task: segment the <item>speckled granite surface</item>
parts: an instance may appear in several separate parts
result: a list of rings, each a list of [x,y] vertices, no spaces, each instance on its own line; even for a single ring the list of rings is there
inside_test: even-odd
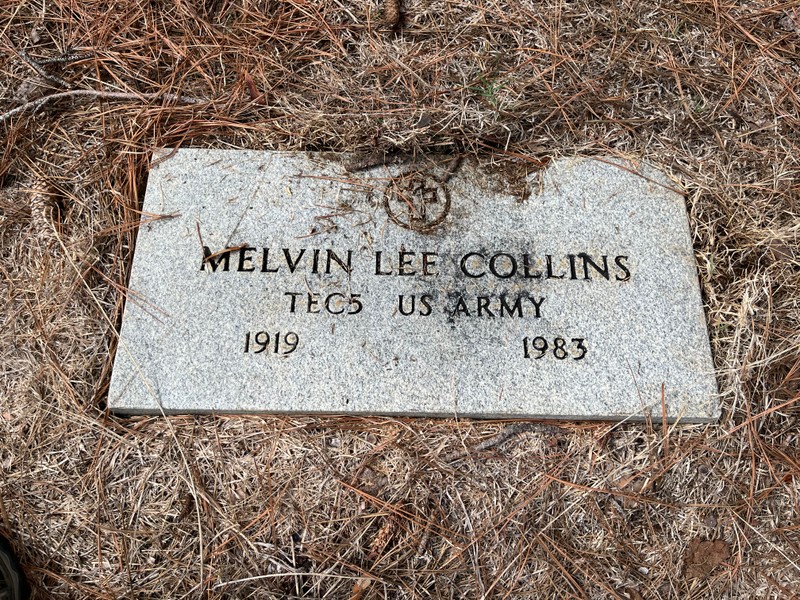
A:
[[[719,417],[717,393],[684,201],[663,175],[644,165],[578,158],[556,161],[540,176],[529,176],[531,195],[523,200],[497,191],[496,177],[466,161],[457,167],[437,158],[349,173],[338,156],[327,154],[185,149],[158,163],[150,174],[109,397],[111,409],[123,413],[252,412],[336,413],[599,419],[642,418],[649,410],[660,419],[662,394],[671,420],[708,421]]]

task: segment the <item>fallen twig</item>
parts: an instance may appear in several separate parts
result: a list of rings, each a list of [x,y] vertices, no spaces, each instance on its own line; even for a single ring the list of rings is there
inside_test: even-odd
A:
[[[41,77],[59,87],[66,88],[70,87],[66,81],[59,77],[48,73],[42,66],[40,62],[32,58],[24,51],[20,50],[18,53],[21,59],[34,69]]]
[[[82,54],[68,54],[57,57],[36,60],[36,62],[40,65],[59,63],[70,63],[95,58],[94,54],[86,53]]]
[[[481,452],[502,444],[511,438],[519,434],[530,431],[544,432],[553,434],[560,433],[561,430],[555,426],[541,423],[517,422],[508,425],[496,435],[478,444],[469,450],[464,449],[459,451],[450,453],[444,457],[444,462],[452,462],[465,457],[473,453]]]
[[[115,92],[96,90],[69,90],[69,91],[54,93],[26,103],[0,115],[0,124],[14,116],[30,110],[35,112],[47,103],[64,98],[86,98],[108,100],[146,100],[146,101],[163,99],[169,101],[175,101],[190,104],[199,104],[207,101],[206,99],[167,93],[137,93]]]

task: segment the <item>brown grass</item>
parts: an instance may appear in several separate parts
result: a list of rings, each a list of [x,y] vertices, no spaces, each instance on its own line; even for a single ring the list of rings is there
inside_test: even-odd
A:
[[[4,1],[0,7],[0,113],[57,92],[91,90],[24,109],[0,125],[0,531],[13,539],[38,597],[93,598],[793,598],[800,592],[800,168],[800,2],[731,2],[703,0],[639,2],[436,0],[349,4],[338,0]],[[685,187],[724,410],[719,426],[563,424],[556,430],[532,428],[496,444],[486,443],[504,423],[381,418],[237,417],[118,418],[106,413],[105,396],[150,150],[163,145],[364,151],[463,152],[522,171],[555,156],[605,154],[648,159],[670,173]],[[686,565],[699,540],[724,541],[729,552],[708,568]]]

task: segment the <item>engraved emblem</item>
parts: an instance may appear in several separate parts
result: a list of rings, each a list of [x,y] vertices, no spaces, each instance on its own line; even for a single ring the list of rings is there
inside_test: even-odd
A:
[[[441,182],[431,176],[424,173],[411,171],[392,180],[385,191],[384,202],[384,207],[390,220],[400,227],[422,233],[430,233],[442,224],[450,211],[451,201],[450,194],[446,182]]]

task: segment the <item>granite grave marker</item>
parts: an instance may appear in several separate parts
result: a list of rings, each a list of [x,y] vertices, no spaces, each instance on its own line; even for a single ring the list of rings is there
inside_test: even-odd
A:
[[[719,417],[717,391],[683,197],[666,177],[649,166],[610,159],[561,159],[528,179],[530,194],[511,195],[498,189],[497,176],[469,161],[426,157],[360,170],[348,170],[342,156],[312,153],[185,149],[157,152],[149,178],[109,395],[110,408],[121,413],[258,412],[334,413],[598,419],[661,418],[662,402],[671,420],[702,422]]]

